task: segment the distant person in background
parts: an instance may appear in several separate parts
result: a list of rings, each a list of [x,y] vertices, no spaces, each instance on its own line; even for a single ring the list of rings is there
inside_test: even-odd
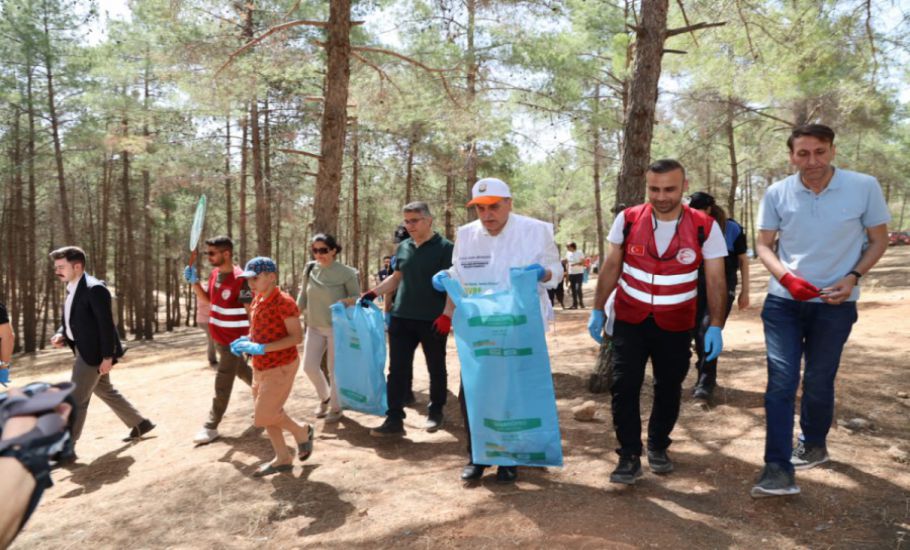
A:
[[[727,301],[724,322],[729,315],[736,297],[737,271],[741,272],[742,288],[738,301],[739,309],[746,309],[749,304],[749,268],[746,238],[742,226],[734,220],[727,217],[724,211],[710,194],[697,191],[690,196],[689,207],[705,212],[715,220],[724,231],[728,254],[725,260],[725,274],[727,285]],[[693,398],[707,400],[711,398],[716,385],[717,367],[717,359],[707,362],[705,348],[705,335],[710,323],[710,315],[708,309],[705,273],[703,266],[699,269],[695,340],[696,346],[698,380],[693,390]]]
[[[383,268],[378,271],[377,275],[378,283],[380,283],[390,276],[392,272],[391,265],[391,261],[392,257],[387,255],[383,257]]]
[[[10,381],[10,374],[12,355],[15,337],[10,322],[7,309],[4,304],[0,303],[0,385],[7,386]]]
[[[573,303],[569,309],[576,309],[580,308],[584,309],[583,292],[582,284],[583,285],[585,270],[585,257],[583,252],[577,250],[577,244],[570,241],[567,245],[567,251],[565,259],[568,265],[568,272],[569,284]]]
[[[218,360],[215,347],[215,343],[211,335],[209,327],[209,321],[211,304],[203,301],[197,301],[196,320],[197,324],[206,335],[207,347],[207,354],[209,365],[217,368]]]
[[[564,291],[566,275],[560,279],[556,287],[552,288],[547,288],[547,294],[551,304],[555,309],[556,302],[558,302],[563,310],[566,309],[564,298],[565,298]],[[563,259],[561,262],[565,273],[567,270],[567,262]]]

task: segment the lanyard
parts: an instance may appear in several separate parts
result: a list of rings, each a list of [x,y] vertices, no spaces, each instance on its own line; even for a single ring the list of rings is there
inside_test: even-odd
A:
[[[674,259],[678,253],[680,248],[678,231],[684,211],[685,210],[681,209],[674,228],[674,234],[663,255],[658,254],[656,242],[656,232],[658,225],[656,215],[652,210],[651,214],[652,218],[652,234],[647,247],[648,254],[653,258],[659,261],[669,261]],[[667,253],[671,250],[674,242],[676,242],[676,249],[667,258]]]

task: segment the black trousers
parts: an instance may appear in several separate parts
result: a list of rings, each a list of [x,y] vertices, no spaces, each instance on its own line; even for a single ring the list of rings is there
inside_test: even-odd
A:
[[[696,320],[697,324],[695,332],[696,367],[698,374],[697,387],[712,388],[716,386],[717,368],[717,359],[710,361],[706,361],[706,356],[704,343],[707,330],[710,326],[710,315],[708,310],[706,300],[700,300],[697,307]],[[726,320],[732,309],[733,302],[736,296],[735,287],[728,292],[727,299],[726,314],[723,320]]]
[[[611,387],[613,424],[620,447],[617,451],[621,456],[640,456],[642,452],[640,404],[640,393],[644,378],[646,362],[651,358],[654,381],[654,400],[648,426],[648,450],[665,450],[671,443],[670,435],[679,415],[682,384],[689,368],[691,331],[671,332],[659,328],[653,318],[649,317],[638,325],[615,320],[612,341],[614,348],[614,363]]]
[[[584,279],[584,273],[580,273],[578,274],[569,274],[569,281],[573,304],[573,307],[584,307],[583,296],[583,291],[582,287]]]
[[[447,398],[446,343],[448,335],[440,335],[432,328],[432,322],[401,318],[392,316],[389,327],[390,365],[387,386],[388,411],[387,416],[398,419],[405,419],[404,404],[411,395],[411,383],[413,375],[413,360],[418,344],[422,346],[430,378],[430,394],[429,413],[442,412]]]

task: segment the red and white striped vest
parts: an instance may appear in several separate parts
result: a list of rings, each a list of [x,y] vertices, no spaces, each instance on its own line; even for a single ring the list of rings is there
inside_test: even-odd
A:
[[[218,269],[212,271],[208,284],[208,292],[211,303],[211,308],[209,318],[209,329],[214,340],[223,345],[228,345],[233,341],[240,337],[248,334],[250,324],[248,316],[243,304],[238,301],[244,280],[238,276],[243,271],[241,267],[234,265],[232,273],[227,275],[221,283],[217,283]]]
[[[656,323],[662,329],[675,332],[689,330],[695,327],[698,270],[702,263],[702,243],[711,230],[713,218],[697,210],[691,209],[684,205],[676,235],[662,257],[658,257],[652,222],[652,208],[650,203],[629,208],[623,211],[627,226],[631,225],[624,242],[624,260],[616,294],[615,309],[617,319],[628,323],[639,324],[652,314]]]

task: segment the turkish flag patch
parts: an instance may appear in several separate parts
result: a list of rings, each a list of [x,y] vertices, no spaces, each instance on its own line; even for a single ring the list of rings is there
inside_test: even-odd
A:
[[[632,255],[640,256],[644,255],[645,249],[644,245],[637,244],[633,244],[629,246],[629,253]]]

